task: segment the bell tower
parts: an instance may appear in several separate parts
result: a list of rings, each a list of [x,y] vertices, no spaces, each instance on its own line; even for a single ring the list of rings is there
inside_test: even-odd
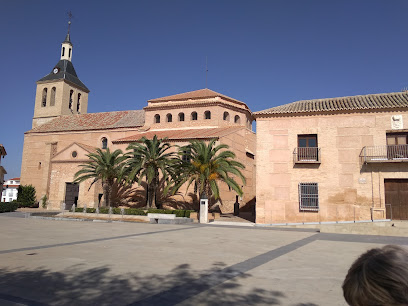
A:
[[[72,63],[72,58],[73,46],[70,37],[70,30],[71,22],[69,19],[68,24],[68,31],[64,41],[62,42],[61,49],[60,59],[56,65],[52,68],[51,72],[36,82],[37,85],[34,112],[32,128],[39,126],[59,116],[66,115],[82,114],[87,113],[88,99],[89,89],[79,79]],[[70,20],[73,15],[69,14]]]

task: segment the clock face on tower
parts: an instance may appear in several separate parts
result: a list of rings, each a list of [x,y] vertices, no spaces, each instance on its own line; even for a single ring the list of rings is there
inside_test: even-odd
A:
[[[59,67],[58,69],[57,67],[53,69],[53,73],[56,74],[59,72]]]

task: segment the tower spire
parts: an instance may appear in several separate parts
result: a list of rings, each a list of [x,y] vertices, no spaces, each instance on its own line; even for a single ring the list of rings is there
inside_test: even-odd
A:
[[[68,23],[68,29],[66,37],[64,41],[64,42],[68,42],[71,43],[70,38],[70,32],[71,20],[73,16],[70,10],[67,14],[69,18]]]
[[[71,61],[72,57],[72,49],[73,47],[70,38],[70,32],[71,20],[73,16],[70,10],[68,13],[67,12],[69,18],[68,23],[68,29],[67,34],[64,41],[62,42],[61,53],[61,60],[66,60]]]

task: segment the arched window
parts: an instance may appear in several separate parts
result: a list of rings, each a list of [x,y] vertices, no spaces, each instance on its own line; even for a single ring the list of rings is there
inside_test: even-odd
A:
[[[193,121],[197,120],[197,112],[192,112],[191,115],[191,120],[193,120]]]
[[[69,53],[68,57],[71,58],[71,48],[69,48]]]
[[[223,120],[226,121],[230,121],[230,116],[228,112],[224,112],[223,116]]]
[[[234,118],[234,123],[240,124],[240,116],[236,115]]]
[[[70,108],[72,111],[73,99],[73,95],[74,91],[72,90],[70,90],[69,106],[69,110]]]
[[[102,149],[107,149],[108,145],[108,141],[106,137],[103,137],[101,140],[101,145]]]
[[[80,104],[81,100],[80,102],[81,96],[80,92],[79,94],[78,92],[77,106],[77,113],[79,113],[80,109]]]
[[[184,113],[179,113],[178,116],[178,120],[181,121],[185,121],[185,117]]]
[[[42,107],[46,107],[47,95],[47,88],[45,88],[43,89],[42,98]]]
[[[56,91],[56,87],[52,87],[51,93],[50,106],[55,106],[55,101]]]
[[[158,114],[157,113],[154,117],[154,123],[160,123],[160,115]]]
[[[211,119],[211,112],[209,111],[205,111],[204,116],[205,114],[205,119]]]
[[[63,47],[62,50],[62,56],[66,55],[65,54],[65,47]]]
[[[172,113],[171,115],[170,113],[166,115],[166,121],[168,122],[172,122]]]

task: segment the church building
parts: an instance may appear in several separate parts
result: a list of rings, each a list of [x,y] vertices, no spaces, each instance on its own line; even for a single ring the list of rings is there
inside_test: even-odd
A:
[[[256,196],[256,223],[271,224],[361,222],[390,219],[408,220],[408,98],[408,91],[400,92],[297,101],[253,113],[244,102],[207,89],[203,89],[149,100],[143,109],[100,113],[87,113],[89,89],[80,81],[71,61],[73,47],[69,32],[62,44],[60,59],[48,75],[37,81],[37,88],[32,129],[25,134],[21,178],[22,185],[32,184],[36,188],[38,200],[46,195],[51,209],[59,209],[64,202],[69,207],[75,203],[81,206],[96,207],[103,201],[101,184],[90,187],[90,181],[79,184],[73,182],[78,166],[88,160],[87,155],[98,148],[125,151],[129,144],[143,138],[168,138],[171,144],[183,145],[194,139],[207,141],[215,138],[219,144],[227,144],[236,155],[236,159],[245,165],[244,175],[246,179],[243,198],[221,183],[219,206],[222,212],[232,212],[235,201],[248,210],[254,209]],[[191,191],[182,191],[175,196],[161,199],[163,205],[182,208],[193,207],[199,201]],[[144,206],[146,198],[144,188],[137,188],[135,192],[129,195],[133,202],[119,202]],[[257,135],[250,129],[255,118],[257,122]]]
[[[87,154],[95,152],[97,148],[114,150],[121,149],[125,152],[128,145],[143,137],[152,138],[156,135],[160,138],[167,138],[171,144],[183,145],[194,139],[207,141],[215,138],[219,144],[227,144],[236,155],[236,160],[246,165],[243,173],[246,178],[243,197],[239,198],[236,193],[221,184],[220,189],[221,198],[219,204],[222,212],[232,212],[234,203],[238,201],[242,207],[252,208],[255,200],[255,162],[256,136],[252,129],[253,116],[251,111],[245,103],[208,89],[203,89],[150,100],[142,110],[134,110],[97,113],[87,113],[89,88],[79,79],[72,62],[73,48],[69,32],[62,43],[60,59],[46,76],[37,81],[32,129],[25,132],[21,176],[21,185],[31,184],[36,188],[37,200],[47,196],[49,209],[59,209],[63,203],[68,209],[74,204],[80,206],[95,207],[103,203],[102,186],[97,183],[89,189],[90,182],[74,183],[74,175],[79,170],[78,166],[88,160]],[[187,193],[182,190],[179,194],[162,200],[162,204],[167,204],[176,207],[192,207],[198,203],[192,189]],[[129,204],[145,205],[145,194],[142,187],[131,197],[139,199]],[[128,204],[125,199],[119,204]]]

